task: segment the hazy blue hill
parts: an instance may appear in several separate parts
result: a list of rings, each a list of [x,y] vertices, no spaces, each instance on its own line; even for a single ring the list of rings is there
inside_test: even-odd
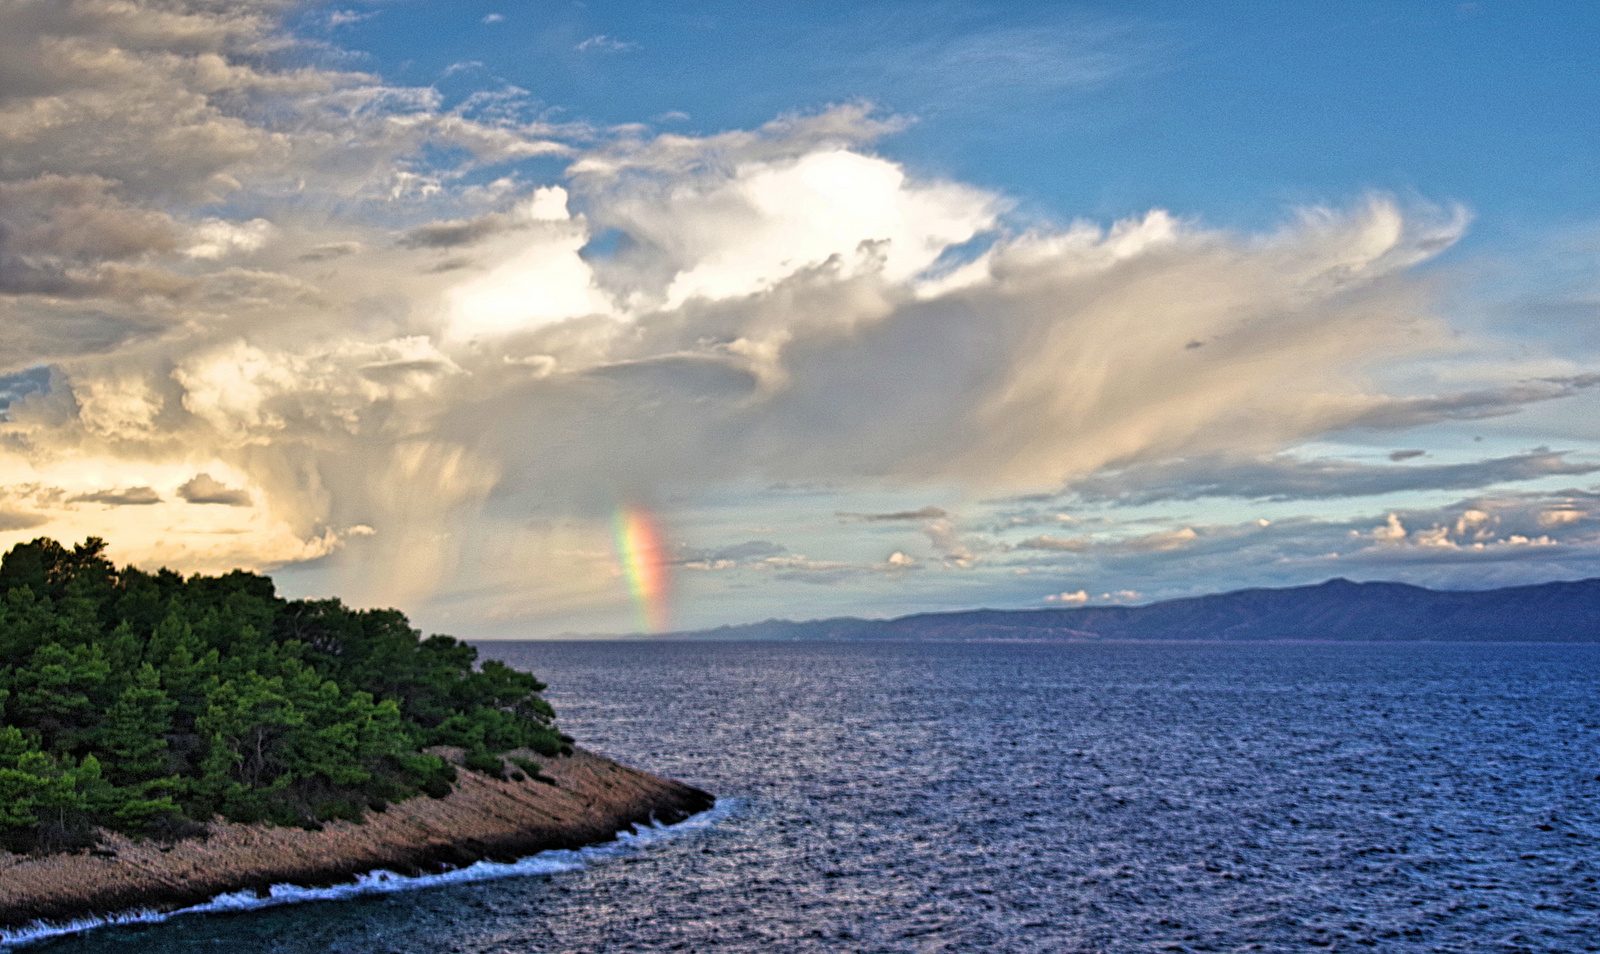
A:
[[[1279,589],[1252,589],[1132,607],[1091,607],[1033,610],[981,610],[913,615],[889,620],[845,618],[800,622],[776,620],[677,635],[685,637],[725,639],[821,639],[1036,640],[1063,639],[1236,640],[1305,639],[1365,641],[1455,641],[1600,642],[1600,578],[1478,591],[1441,591],[1391,582],[1357,583],[1340,578],[1317,585]]]

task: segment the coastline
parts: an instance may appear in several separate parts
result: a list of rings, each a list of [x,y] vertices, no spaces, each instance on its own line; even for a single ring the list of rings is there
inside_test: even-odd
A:
[[[108,834],[95,851],[32,857],[0,853],[0,929],[15,929],[40,921],[56,923],[141,910],[171,911],[204,903],[219,895],[246,890],[262,893],[276,883],[316,887],[345,883],[378,868],[408,874],[431,873],[484,860],[508,862],[551,849],[573,849],[614,840],[618,832],[654,821],[672,825],[711,807],[715,798],[700,789],[626,766],[579,748],[570,755],[542,758],[542,780],[504,781],[462,770],[454,792],[441,800],[422,795],[367,815],[363,822],[330,821],[321,831],[215,822],[208,837],[165,845]]]

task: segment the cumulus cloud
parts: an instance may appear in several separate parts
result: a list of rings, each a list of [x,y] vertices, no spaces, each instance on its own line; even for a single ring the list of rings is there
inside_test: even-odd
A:
[[[201,473],[178,487],[177,496],[192,504],[211,504],[240,507],[250,506],[252,501],[248,491],[230,488],[205,473]]]
[[[1065,596],[1081,588],[1090,599],[1110,599],[1131,580],[1153,600],[1248,586],[1291,586],[1342,576],[1354,579],[1397,579],[1443,588],[1480,588],[1600,574],[1600,495],[1591,490],[1495,492],[1437,506],[1381,511],[1339,520],[1306,516],[1190,526],[1194,538],[1171,550],[1155,544],[1174,542],[1177,529],[1130,537],[1099,533],[1065,548],[1025,541],[1011,549],[988,582],[991,600],[1006,594],[1019,606],[1037,602],[1039,579],[1060,579]],[[927,587],[928,598],[936,598],[937,589]]]
[[[1083,589],[1073,592],[1064,592],[1057,594],[1052,594],[1045,597],[1046,602],[1060,603],[1067,605],[1083,605],[1090,599],[1089,594]]]
[[[336,66],[283,31],[284,2],[32,2],[0,8],[0,369],[1,505],[59,536],[108,536],[121,557],[199,568],[332,561],[353,600],[410,600],[508,618],[613,600],[617,583],[605,521],[620,499],[674,499],[742,486],[898,487],[944,499],[1071,488],[1084,500],[1170,500],[1201,492],[1268,499],[1376,492],[1379,486],[1460,488],[1595,469],[1555,452],[1461,465],[1353,466],[1285,458],[1283,447],[1342,428],[1394,428],[1497,414],[1590,389],[1582,375],[1426,398],[1378,393],[1364,370],[1448,340],[1413,269],[1463,234],[1465,215],[1370,195],[1339,209],[1305,209],[1268,235],[1220,232],[1157,210],[1116,223],[1015,226],[1004,195],[912,171],[873,148],[902,124],[857,103],[706,137],[551,125],[526,113],[522,92],[494,89],[449,108],[436,90],[400,87]],[[843,501],[828,507],[876,548],[826,560],[765,526],[722,538],[751,543],[677,551],[679,566],[809,582],[954,576],[1009,559],[1207,559],[1246,534],[1182,520],[1139,535],[1033,536],[1014,545],[909,496],[909,510]],[[1554,504],[1530,540],[1588,526]],[[539,177],[522,160],[558,154],[571,160],[559,182]],[[952,52],[990,62],[1000,50]]]
[[[262,248],[271,238],[275,230],[270,221],[258,218],[236,223],[210,217],[193,227],[191,237],[194,243],[184,250],[187,256],[198,259],[217,260],[231,255],[253,252]]]

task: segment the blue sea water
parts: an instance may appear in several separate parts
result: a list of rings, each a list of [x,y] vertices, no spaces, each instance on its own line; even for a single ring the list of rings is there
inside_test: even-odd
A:
[[[237,913],[194,914],[35,943],[28,952],[255,952],[838,951],[1197,951],[1574,952],[1600,949],[1600,647],[1551,645],[642,643],[483,643],[484,653],[541,674],[567,730],[596,751],[700,785],[722,797],[714,818],[516,876],[373,893]]]

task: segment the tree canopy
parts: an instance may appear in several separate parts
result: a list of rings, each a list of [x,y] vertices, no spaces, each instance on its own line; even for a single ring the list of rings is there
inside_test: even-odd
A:
[[[0,561],[0,845],[15,850],[54,850],[92,844],[97,828],[170,838],[199,833],[211,817],[313,826],[333,818],[353,819],[416,794],[447,795],[456,773],[446,761],[423,751],[433,745],[462,746],[473,756],[466,764],[497,765],[488,755],[524,746],[551,756],[569,741],[558,732],[540,680],[493,660],[478,664],[476,649],[445,635],[422,636],[397,609],[353,610],[337,600],[284,600],[269,577],[238,570],[217,577],[115,567],[104,555],[106,542],[92,537],[71,549],[45,537],[14,547]]]

